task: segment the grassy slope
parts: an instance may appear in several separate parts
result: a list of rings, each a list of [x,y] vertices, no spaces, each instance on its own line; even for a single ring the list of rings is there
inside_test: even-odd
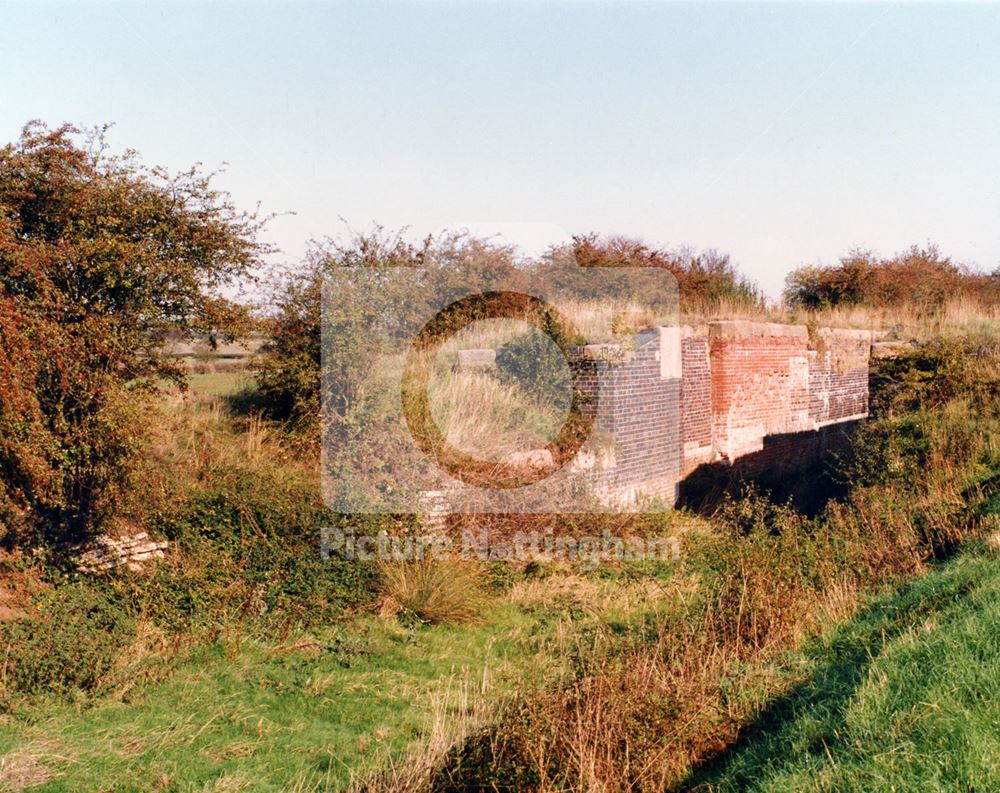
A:
[[[393,623],[371,618],[325,634],[315,643],[299,640],[299,650],[288,652],[246,642],[234,653],[219,644],[196,649],[163,681],[135,693],[124,702],[106,698],[84,708],[58,702],[33,708],[27,720],[9,719],[0,726],[0,753],[35,758],[58,775],[38,791],[133,790],[190,790],[225,779],[226,789],[270,790],[311,789],[344,783],[351,773],[386,750],[400,751],[429,728],[436,700],[459,701],[464,686],[480,692],[485,674],[493,695],[510,689],[522,676],[532,672],[535,627],[522,610],[509,606],[496,609],[489,623],[476,626],[407,630]]]
[[[493,598],[486,621],[474,625],[407,628],[396,621],[369,616],[290,641],[293,650],[245,640],[238,646],[221,642],[195,648],[180,659],[163,682],[140,686],[122,698],[107,695],[89,703],[37,702],[0,722],[0,783],[5,782],[5,768],[27,768],[33,792],[197,790],[307,791],[341,789],[353,776],[381,766],[390,754],[398,759],[432,741],[435,730],[451,731],[487,715],[490,705],[528,680],[544,684],[565,674],[574,650],[626,623],[639,624],[668,601],[650,602],[648,586],[634,581],[583,579],[558,575]],[[584,589],[590,596],[580,600],[568,593]]]
[[[518,687],[524,679],[557,674],[568,657],[567,643],[584,642],[617,620],[614,589],[596,592],[582,610],[553,597],[542,605],[497,596],[483,625],[432,628],[411,632],[397,624],[370,617],[316,634],[317,643],[292,652],[246,640],[237,651],[222,643],[203,646],[182,657],[165,681],[133,690],[124,700],[106,696],[91,704],[38,703],[0,722],[0,783],[12,767],[42,791],[135,790],[314,790],[339,788],[352,775],[426,740],[442,706],[458,721],[466,709],[461,692],[478,693],[484,674],[491,680],[487,703]],[[862,615],[800,652],[786,656],[775,673],[808,682],[767,709],[730,754],[702,770],[690,785],[719,790],[1000,790],[1000,707],[1000,561],[983,547],[973,548],[896,594],[871,605]],[[194,383],[197,393],[231,394],[238,377],[205,375]],[[634,594],[625,597],[627,619],[644,613]],[[564,582],[572,592],[581,584],[575,575]],[[545,581],[550,596],[560,579]]]
[[[743,741],[690,780],[688,788],[703,791],[859,791],[1000,791],[1000,562],[995,551],[976,545],[889,597],[875,602],[847,626],[835,630],[790,663],[802,664],[809,681],[767,709],[748,730]]]

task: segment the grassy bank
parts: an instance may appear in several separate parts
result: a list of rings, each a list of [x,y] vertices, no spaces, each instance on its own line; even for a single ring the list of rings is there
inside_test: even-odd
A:
[[[733,748],[689,777],[684,790],[722,793],[726,791],[857,791],[1000,790],[1000,560],[996,535],[990,543],[977,543],[897,592],[868,604],[854,620],[832,629],[800,653],[784,661],[799,669],[805,681],[762,711]]]
[[[487,721],[527,683],[556,690],[574,678],[575,665],[621,633],[637,630],[677,607],[679,586],[669,565],[598,572],[563,564],[516,570],[503,565],[471,564],[446,571],[465,588],[442,599],[440,620],[426,621],[420,593],[359,563],[321,562],[317,529],[335,519],[318,500],[314,450],[284,435],[283,429],[242,412],[247,380],[240,372],[192,375],[190,394],[173,393],[164,400],[158,439],[146,474],[147,516],[171,542],[169,557],[140,575],[80,576],[54,560],[6,559],[4,581],[13,586],[15,572],[36,591],[21,599],[19,617],[5,624],[6,657],[0,688],[0,790],[77,791],[333,791],[400,764],[444,752]],[[102,639],[98,626],[113,628]]]
[[[108,693],[91,703],[39,702],[0,724],[0,748],[5,764],[0,776],[9,783],[20,772],[25,788],[49,791],[242,790],[267,791],[335,789],[389,754],[399,754],[415,740],[432,737],[436,719],[460,720],[464,710],[513,689],[541,658],[531,655],[532,625],[515,607],[507,607],[482,626],[412,631],[388,620],[362,619],[335,630],[297,636],[286,645],[269,646],[254,638],[236,646],[222,642],[194,646],[176,658],[162,680],[132,690]],[[542,650],[551,667],[533,670],[540,675],[558,671],[559,660]]]
[[[494,788],[499,789],[656,791],[681,786],[689,772],[735,741],[773,700],[786,695],[798,679],[774,662],[831,624],[851,620],[871,595],[925,573],[936,561],[950,556],[964,541],[996,528],[994,508],[1000,487],[1000,424],[995,397],[999,361],[995,338],[934,343],[882,367],[874,381],[873,419],[854,436],[852,454],[838,461],[834,473],[850,485],[845,495],[811,518],[747,490],[713,516],[713,530],[709,536],[693,535],[684,544],[684,571],[698,582],[688,610],[658,624],[642,644],[594,655],[572,684],[559,691],[533,692],[445,763],[435,785],[440,789]]]
[[[36,697],[0,721],[0,780],[19,789],[46,791],[245,790],[250,791],[335,790],[404,756],[420,757],[430,749],[445,749],[490,718],[492,710],[529,682],[544,687],[559,687],[573,678],[573,665],[619,633],[654,620],[674,606],[667,571],[654,578],[648,572],[610,579],[581,576],[568,570],[550,570],[541,578],[525,577],[489,594],[489,610],[471,624],[430,626],[362,613],[337,625],[292,634],[281,644],[267,644],[263,635],[225,636],[175,651],[169,664],[149,680],[119,679],[96,697]]]

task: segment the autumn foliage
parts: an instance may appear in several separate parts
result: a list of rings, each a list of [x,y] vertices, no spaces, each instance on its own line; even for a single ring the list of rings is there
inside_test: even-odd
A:
[[[121,510],[133,466],[142,448],[148,397],[164,378],[180,377],[175,364],[157,355],[157,340],[167,333],[232,328],[242,313],[217,295],[217,288],[248,271],[265,251],[255,238],[261,222],[254,216],[237,212],[196,168],[176,176],[142,165],[133,151],[118,157],[108,154],[103,129],[87,134],[68,126],[52,129],[32,122],[16,143],[0,148],[0,526],[8,543],[33,530],[54,538],[76,538],[104,525]]]
[[[677,283],[681,310],[687,312],[711,310],[722,301],[763,308],[764,300],[756,286],[738,271],[728,255],[714,250],[698,252],[687,248],[671,250],[654,246],[637,239],[617,235],[605,237],[592,233],[574,236],[570,251],[578,265],[585,267],[629,267],[666,269],[672,273]]]
[[[924,247],[914,246],[892,257],[880,257],[870,251],[855,249],[833,266],[806,266],[793,271],[786,279],[785,299],[789,304],[810,309],[863,305],[879,308],[888,308],[912,305],[931,311],[941,307],[947,300],[962,298],[984,307],[1000,303],[1000,270],[988,275],[954,262],[934,245]]]

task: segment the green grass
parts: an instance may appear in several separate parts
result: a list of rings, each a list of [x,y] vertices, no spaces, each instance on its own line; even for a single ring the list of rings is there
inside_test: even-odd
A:
[[[421,745],[442,702],[451,718],[460,719],[467,707],[459,693],[469,691],[493,703],[531,678],[555,680],[567,671],[568,646],[600,628],[620,632],[619,620],[640,622],[651,610],[648,604],[623,610],[610,604],[627,581],[591,581],[610,588],[594,595],[610,607],[600,612],[571,608],[558,597],[539,603],[497,597],[481,624],[408,628],[397,622],[364,616],[300,640],[298,650],[280,649],[247,639],[238,648],[220,641],[183,653],[166,680],[138,688],[122,700],[111,697],[76,703],[38,701],[0,722],[0,782],[7,768],[22,769],[36,791],[338,790],[355,774]],[[778,673],[805,681],[787,696],[771,704],[730,751],[698,771],[688,786],[701,791],[990,791],[1000,789],[1000,556],[985,543],[971,543],[959,556],[867,606],[857,617],[776,662]]]
[[[509,608],[489,625],[463,629],[439,628],[411,631],[372,619],[324,635],[316,644],[294,652],[277,652],[247,641],[232,658],[219,643],[195,650],[165,681],[148,687],[130,702],[101,701],[88,708],[56,703],[31,709],[29,721],[9,721],[0,728],[0,752],[36,753],[60,775],[36,789],[40,791],[151,790],[158,779],[165,790],[194,790],[226,778],[237,790],[240,781],[255,791],[284,791],[299,783],[307,788],[343,785],[352,769],[361,768],[387,750],[398,752],[420,737],[427,725],[432,699],[467,684],[478,689],[486,669],[497,693],[514,684],[528,663],[524,643],[525,619]]]
[[[220,641],[183,652],[165,680],[139,687],[121,700],[110,696],[78,703],[30,701],[0,721],[0,791],[6,769],[28,762],[39,783],[26,788],[34,791],[76,793],[81,791],[340,790],[354,774],[381,767],[389,755],[398,758],[423,745],[443,707],[447,719],[461,721],[478,702],[479,712],[530,681],[554,684],[569,673],[570,645],[592,641],[595,631],[620,631],[621,604],[603,610],[569,609],[558,599],[540,604],[530,600],[516,602],[498,594],[480,624],[407,628],[400,622],[365,615],[290,643],[301,647],[290,652],[247,639],[237,649]],[[601,592],[621,592],[634,607],[623,615],[639,626],[658,606],[630,592],[630,582],[597,582]]]
[[[221,372],[194,374],[188,375],[188,383],[192,393],[199,396],[214,397],[222,397],[233,396],[243,389],[252,385],[253,381],[252,373],[237,371],[235,372]]]
[[[687,788],[702,791],[756,791],[774,793],[793,791],[856,791],[862,793],[881,791],[1000,791],[1000,558],[982,545],[972,545],[964,553],[889,597],[872,603],[856,620],[824,637],[803,654],[785,660],[799,666],[809,681],[764,711],[736,746],[692,777]]]

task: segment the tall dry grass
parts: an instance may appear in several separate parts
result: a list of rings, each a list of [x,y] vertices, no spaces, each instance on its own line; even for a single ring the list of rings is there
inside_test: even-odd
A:
[[[400,756],[388,750],[375,753],[370,761],[369,768],[354,775],[347,789],[348,793],[422,793],[440,786],[438,776],[452,754],[487,724],[501,705],[493,694],[489,670],[484,668],[482,677],[475,681],[466,680],[458,682],[451,678],[442,680],[438,692],[430,699],[431,717],[430,724],[425,734]]]
[[[504,382],[493,374],[471,371],[451,373],[447,379],[435,380],[429,390],[431,410],[437,424],[452,445],[481,459],[500,461],[511,453],[543,447],[556,436],[566,416],[566,411],[553,404],[546,404],[512,383]]]
[[[380,609],[381,613],[415,618],[426,624],[458,624],[477,621],[485,604],[481,567],[476,562],[466,560],[425,558],[417,561],[382,560],[377,564],[381,579],[382,599]]]
[[[946,300],[939,307],[915,303],[905,303],[890,307],[849,305],[813,310],[791,306],[780,300],[767,303],[735,297],[725,297],[705,302],[684,311],[676,317],[662,317],[647,306],[636,304],[612,306],[603,301],[582,301],[568,302],[559,306],[567,318],[589,343],[621,341],[623,336],[662,324],[701,324],[717,320],[744,320],[850,328],[882,332],[904,339],[923,340],[940,337],[972,336],[1000,332],[1000,305],[988,304],[967,295],[959,295]],[[511,336],[508,328],[498,324],[473,331],[455,346],[494,348]]]
[[[209,478],[218,470],[240,470],[265,474],[272,478],[276,475],[286,475],[302,481],[314,481],[318,485],[318,452],[292,443],[290,438],[257,413],[243,415],[237,412],[225,397],[173,391],[160,400],[157,412],[148,417],[153,433],[139,489],[147,510],[167,505]]]
[[[743,301],[722,299],[694,311],[686,312],[681,318],[681,323],[698,324],[716,320],[748,320],[847,328],[880,332],[902,339],[926,340],[941,337],[972,336],[1000,332],[1000,305],[990,306],[967,296],[958,296],[945,301],[941,306],[932,308],[914,303],[903,304],[889,308],[863,305],[843,306],[814,310],[792,307],[780,301],[763,307]]]

